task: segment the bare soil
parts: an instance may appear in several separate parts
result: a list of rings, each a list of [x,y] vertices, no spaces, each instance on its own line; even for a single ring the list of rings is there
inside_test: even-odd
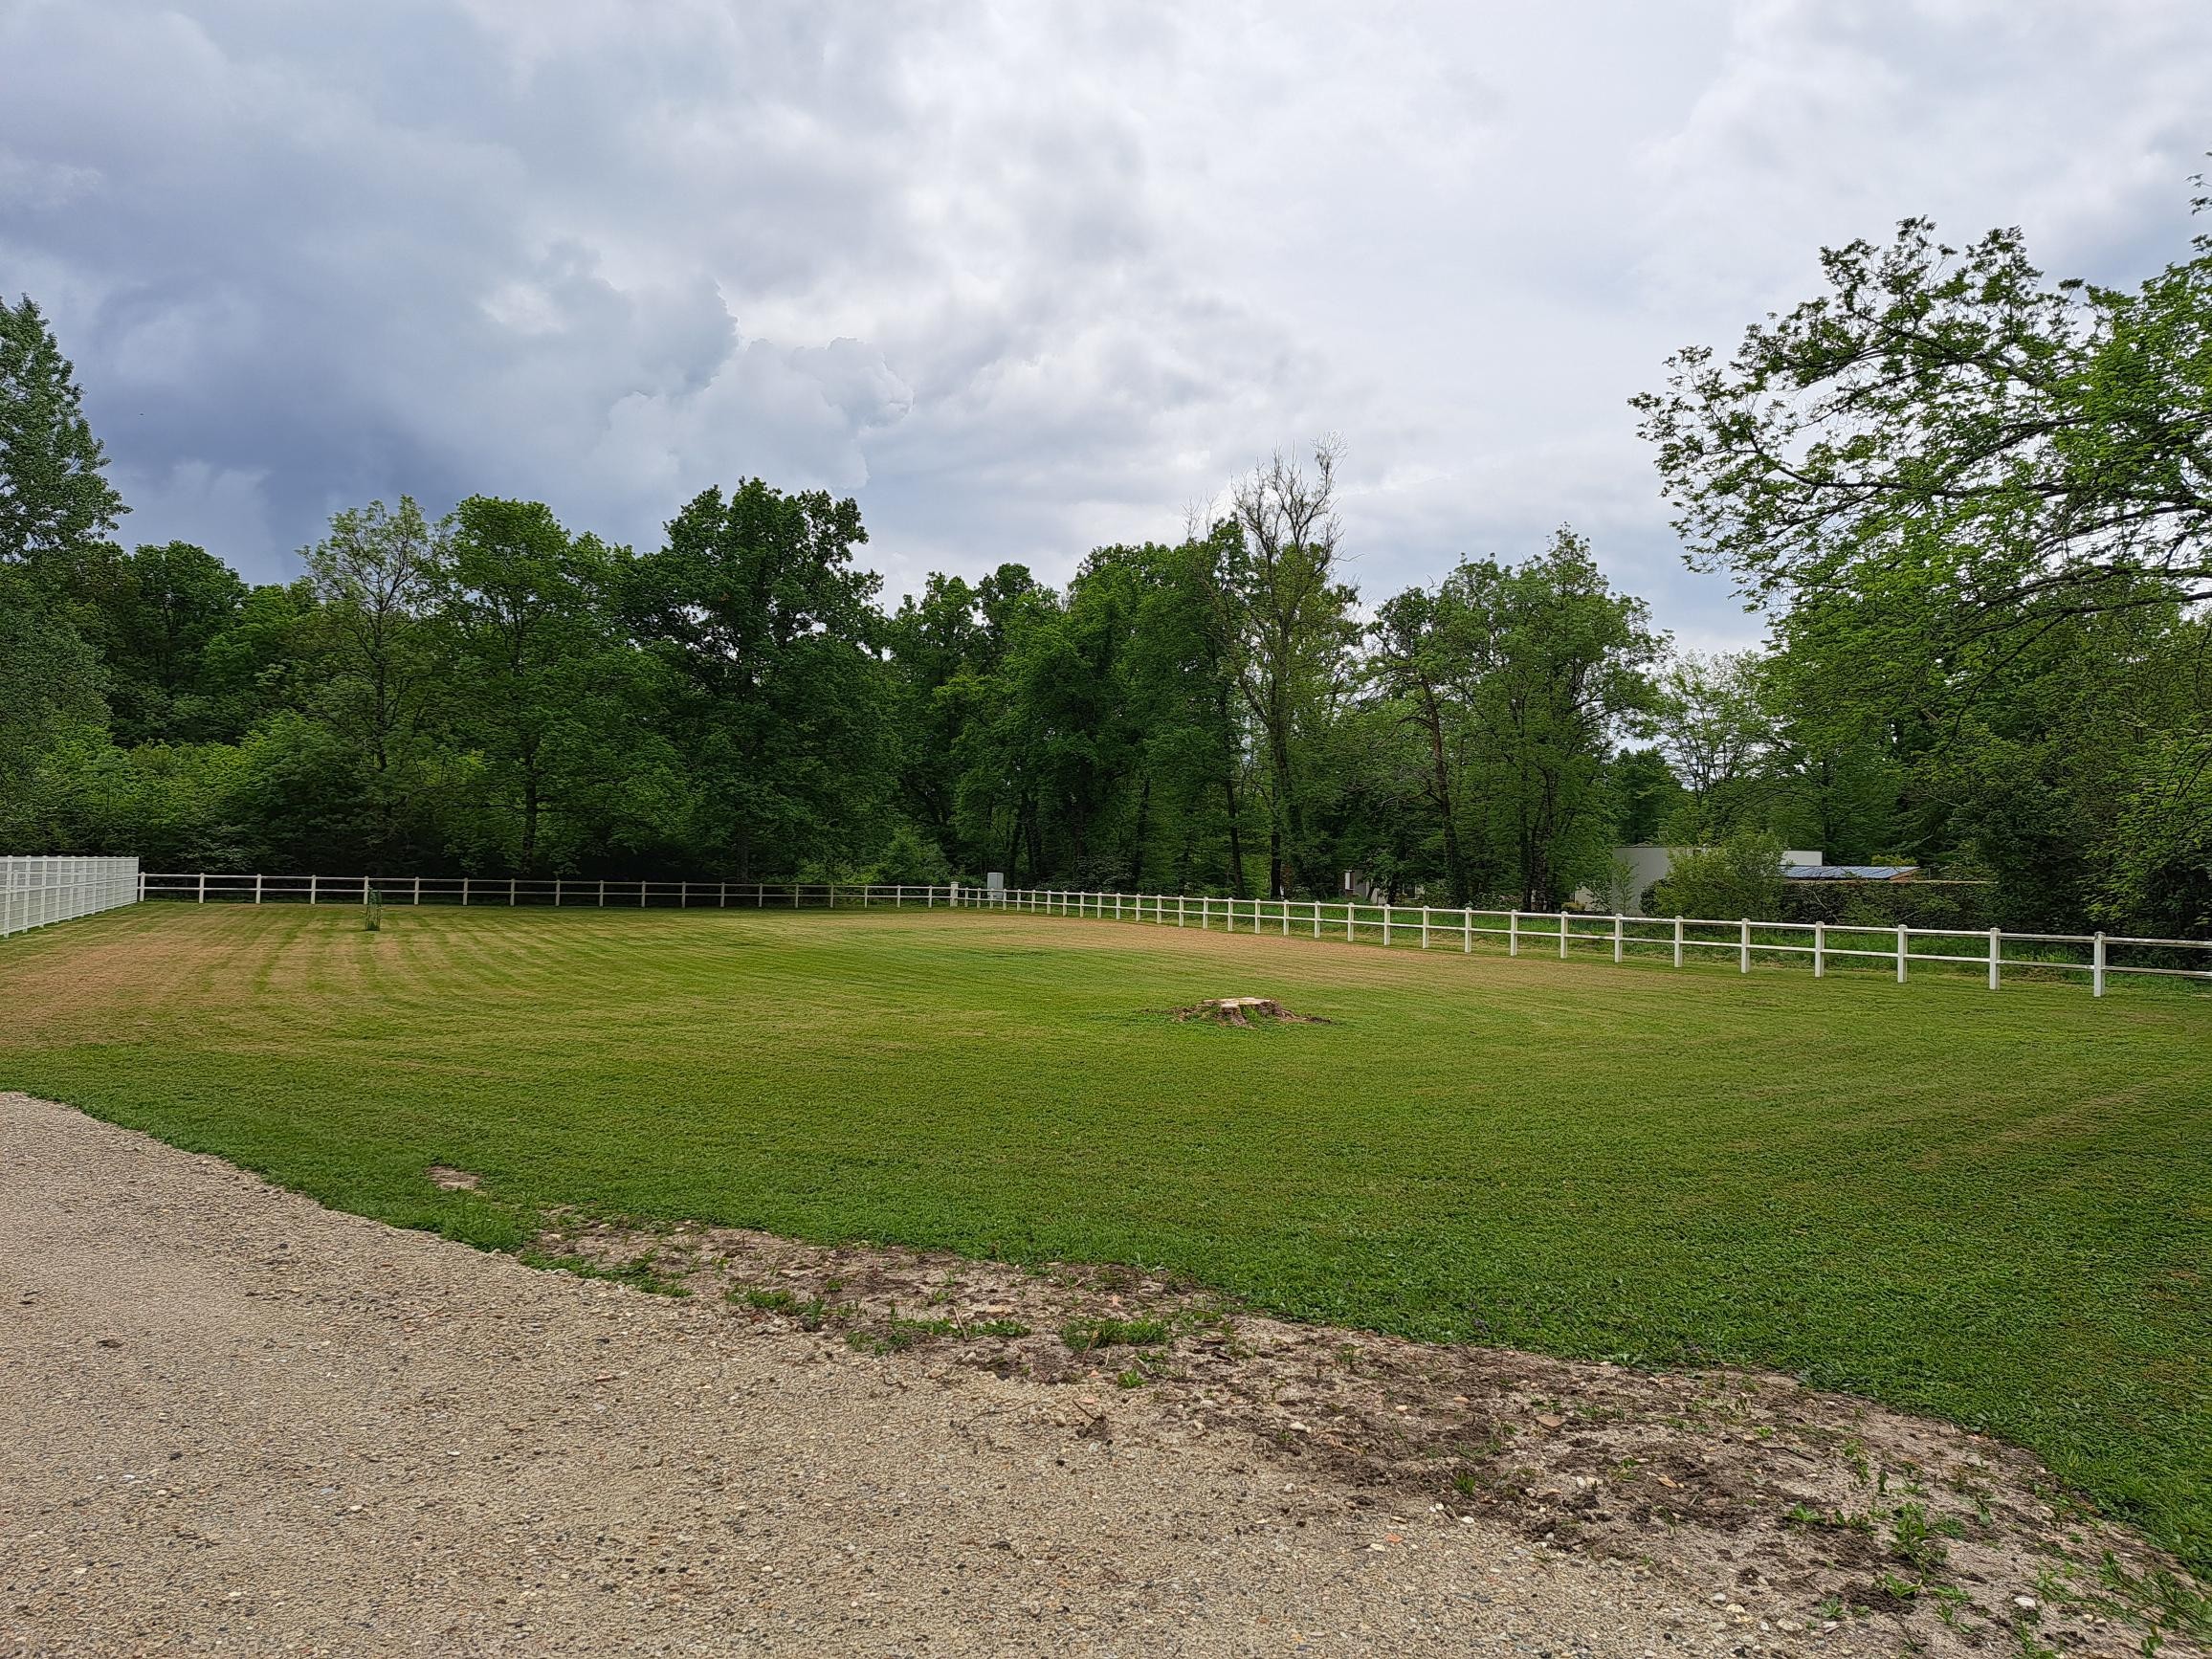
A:
[[[2025,1459],[1970,1436],[1751,1377],[1659,1377],[1279,1324],[1148,1276],[1099,1270],[1043,1274],[892,1250],[825,1250],[742,1232],[686,1228],[659,1234],[573,1220],[542,1247],[608,1278],[550,1272],[323,1208],[228,1165],[21,1095],[0,1100],[0,1652],[1427,1654],[1630,1655],[1891,1652],[1960,1644],[1916,1596],[1885,1603],[1880,1572],[1959,1585],[1985,1651],[2135,1652],[2128,1607],[2064,1606],[2035,1581],[2109,1544],[2137,1573],[2156,1563],[2122,1533],[2052,1508]],[[1931,1515],[1974,1517],[1938,1569],[1899,1561],[1888,1523],[1861,1533],[1849,1517],[1901,1503],[1909,1480]],[[1793,1529],[1770,1514],[1794,1493],[1847,1518]],[[1822,1620],[1817,1597],[1865,1582],[1864,1610]]]
[[[753,1322],[837,1332],[855,1349],[908,1354],[1073,1389],[1095,1435],[1116,1432],[1108,1401],[1140,1395],[1142,1410],[1200,1432],[1247,1436],[1258,1453],[1345,1493],[1357,1511],[1441,1514],[1462,1523],[1502,1525],[1541,1549],[1656,1570],[1767,1636],[1834,1638],[1849,1628],[1886,1631],[1900,1648],[1925,1653],[2116,1651],[2156,1631],[2164,1653],[2201,1652],[2203,1605],[2185,1575],[2130,1530],[2100,1519],[2027,1452],[1953,1426],[1751,1370],[1647,1371],[1491,1347],[1446,1347],[1366,1332],[1294,1324],[1254,1314],[1200,1289],[1125,1268],[1055,1265],[1042,1272],[896,1248],[812,1246],[755,1231],[688,1226],[655,1230],[573,1217],[539,1239],[545,1256],[670,1292],[725,1302]],[[2181,1591],[2183,1619],[2157,1605],[2160,1583]]]

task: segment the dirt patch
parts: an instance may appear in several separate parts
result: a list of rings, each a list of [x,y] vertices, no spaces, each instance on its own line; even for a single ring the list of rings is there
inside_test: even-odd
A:
[[[2128,1652],[2155,1633],[2165,1654],[2212,1651],[2212,1609],[2176,1566],[2128,1529],[2097,1517],[2028,1454],[1977,1433],[1805,1386],[1785,1376],[1732,1370],[1649,1372],[1492,1348],[1451,1347],[1260,1316],[1185,1284],[1122,1268],[1056,1267],[1041,1272],[895,1248],[810,1246],[749,1230],[685,1226],[655,1232],[570,1218],[538,1241],[546,1259],[727,1305],[736,1317],[840,1334],[852,1349],[880,1354],[925,1348],[940,1360],[1075,1389],[1090,1436],[1117,1432],[1103,1402],[1130,1395],[1200,1431],[1242,1433],[1376,1510],[1425,1509],[1471,1523],[1501,1521],[1539,1546],[1632,1562],[1705,1586],[1704,1600],[1737,1625],[1805,1639],[1887,1628],[1921,1652]]]
[[[480,1184],[480,1177],[474,1173],[439,1163],[426,1167],[425,1174],[434,1186],[444,1190],[477,1190]]]
[[[1317,1017],[1297,1014],[1286,1008],[1276,999],[1256,997],[1233,997],[1207,1000],[1175,1010],[1174,1018],[1180,1023],[1196,1020],[1241,1028],[1250,1028],[1254,1020],[1269,1020],[1280,1023],[1330,1023]]]

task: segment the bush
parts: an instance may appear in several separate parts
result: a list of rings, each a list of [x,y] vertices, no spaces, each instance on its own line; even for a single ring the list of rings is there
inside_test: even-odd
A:
[[[1645,907],[1647,915],[1728,919],[1778,920],[1783,913],[1786,884],[1781,874],[1781,845],[1778,839],[1761,832],[1740,832],[1713,847],[1683,850],[1675,858],[1668,875],[1652,887]]]
[[[873,878],[878,884],[917,886],[944,885],[952,878],[948,860],[935,842],[911,825],[900,824],[878,857]]]

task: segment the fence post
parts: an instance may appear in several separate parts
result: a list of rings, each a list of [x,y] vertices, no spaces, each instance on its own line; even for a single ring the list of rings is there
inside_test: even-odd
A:
[[[1185,926],[1185,898],[1179,893],[1178,899],[1178,928]]]
[[[1518,957],[1518,921],[1519,914],[1517,910],[1509,912],[1509,957]]]
[[[1613,962],[1619,965],[1624,961],[1624,918],[1619,913],[1613,916]]]
[[[516,904],[517,881],[511,878],[509,886],[508,905],[512,907]]]
[[[2092,995],[2102,997],[2105,993],[2107,944],[2105,933],[2099,931],[2093,938],[2092,962]]]
[[[1356,922],[1355,914],[1355,905],[1348,901],[1347,906],[1346,930],[1346,942],[1354,942]]]
[[[1678,915],[1673,920],[1673,965],[1678,968],[1684,965],[1684,918]]]
[[[1278,901],[1280,909],[1281,932],[1282,937],[1288,937],[1289,929],[1289,916],[1288,901],[1287,897]]]
[[[725,908],[727,903],[727,882],[721,882],[719,886],[718,908]]]
[[[1816,980],[1825,977],[1825,921],[1816,920],[1814,927],[1813,961],[1813,970]]]
[[[1751,921],[1744,918],[1741,921],[1739,963],[1739,972],[1745,974],[1750,971],[1751,958]]]
[[[1422,909],[1421,939],[1421,948],[1425,950],[1429,949],[1430,917],[1430,908],[1425,905]]]
[[[206,885],[207,877],[204,872],[198,874],[198,892],[197,902],[204,904],[206,899]]]
[[[1382,906],[1382,945],[1387,949],[1391,941],[1392,907],[1386,900]]]
[[[606,882],[602,879],[597,884],[597,906],[604,908],[606,903]]]
[[[1900,924],[1896,931],[1896,982],[1903,984],[1907,980],[1908,941],[1907,928]]]
[[[254,905],[260,905],[263,901],[263,885],[265,877],[260,874],[256,874],[254,879]]]
[[[556,909],[560,907],[562,902],[564,882],[563,878],[556,877],[554,899]]]
[[[421,902],[421,878],[419,875],[413,879],[411,903],[418,908]]]
[[[319,881],[319,877],[311,874],[310,882],[309,902],[312,908],[318,901],[317,892]]]
[[[1463,931],[1463,954],[1471,954],[1471,943],[1472,932],[1471,908],[1462,908]]]
[[[1559,914],[1559,955],[1561,960],[1566,960],[1568,953],[1569,924],[1569,914],[1563,908]]]
[[[466,907],[469,900],[471,882],[471,877],[462,877],[461,902],[462,907]]]
[[[1994,991],[2000,988],[2001,948],[2000,929],[1992,927],[1990,931],[1990,943],[1988,976],[1989,988]]]

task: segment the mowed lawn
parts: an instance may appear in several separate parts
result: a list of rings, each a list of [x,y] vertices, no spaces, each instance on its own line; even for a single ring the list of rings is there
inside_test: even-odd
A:
[[[2212,999],[2135,985],[2096,1003],[2078,983],[1983,988],[1974,977],[1887,979],[1460,955],[991,914],[391,910],[372,936],[355,910],[147,905],[0,943],[0,1081],[230,1159],[339,1206],[498,1247],[521,1243],[532,1206],[558,1205],[759,1227],[815,1239],[864,1237],[1012,1258],[1110,1260],[1173,1268],[1276,1312],[1409,1334],[1654,1362],[1710,1359],[1770,1365],[2007,1436],[2205,1570],[2212,1553]],[[1332,1022],[1245,1031],[1173,1022],[1164,1011],[1210,995],[1268,994]],[[433,1161],[480,1173],[482,1194],[439,1192],[424,1176]]]

